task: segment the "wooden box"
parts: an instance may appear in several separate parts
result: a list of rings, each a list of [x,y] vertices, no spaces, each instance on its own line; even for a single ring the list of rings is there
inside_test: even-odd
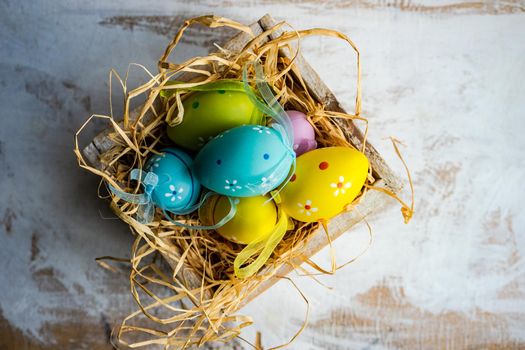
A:
[[[353,211],[344,213],[332,219],[328,225],[330,237],[332,241],[348,230],[367,216],[380,210],[386,203],[388,198],[378,191],[369,191]],[[338,112],[345,112],[332,92],[322,81],[315,71],[302,57],[298,57],[295,64],[301,73],[303,79],[313,97],[321,103],[325,105],[325,109]],[[387,188],[397,194],[402,188],[401,183],[371,144],[367,141],[365,153],[372,165],[374,182],[374,186]],[[99,156],[113,147],[113,143],[108,137],[109,130],[99,134],[82,151],[87,161],[96,168],[103,170],[103,166],[99,160]],[[304,258],[309,258],[329,244],[328,240],[323,228],[319,228],[306,244]],[[339,120],[346,137],[356,148],[361,149],[363,140],[363,133],[349,120]],[[200,286],[201,280],[191,268],[183,265],[177,277],[183,279],[185,284],[191,289]],[[266,15],[250,26],[254,35],[258,35],[274,26],[275,22],[270,15]],[[251,39],[247,33],[240,33],[221,46],[229,50],[239,50]],[[278,281],[277,277],[265,281],[249,295],[245,302],[250,301]],[[298,266],[305,261],[301,258],[297,258],[289,264],[284,264],[280,266],[275,276],[284,276],[290,272],[294,266]],[[175,270],[180,254],[174,246],[173,254],[164,257]],[[274,32],[269,38],[273,39],[279,36],[279,32]],[[130,119],[137,116],[139,110],[135,110]],[[283,50],[280,55],[288,56],[288,53]],[[164,243],[171,245],[170,241],[166,239]]]

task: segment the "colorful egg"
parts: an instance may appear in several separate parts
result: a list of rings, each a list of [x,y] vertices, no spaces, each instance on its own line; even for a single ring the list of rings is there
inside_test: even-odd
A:
[[[365,155],[357,150],[347,147],[329,147],[310,151],[297,158],[296,170],[290,181],[284,187],[280,193],[283,210],[294,219],[305,222],[313,222],[324,219],[330,219],[339,213],[358,196],[367,177],[369,164]]]
[[[218,228],[217,232],[227,239],[234,242],[242,244],[248,244],[252,242],[261,240],[267,237],[275,227],[277,218],[277,209],[275,203],[271,200],[269,196],[254,196],[256,197],[235,198],[236,210],[235,216],[224,225]],[[205,209],[198,211],[202,221],[208,224],[215,224],[227,215],[230,210],[230,203],[227,197],[223,196],[215,196],[206,202]]]
[[[156,206],[162,209],[174,211],[184,210],[190,207],[196,203],[199,197],[200,189],[200,184],[192,174],[191,169],[193,161],[191,157],[185,152],[175,148],[165,148],[160,155],[154,155],[148,160],[145,167],[145,171],[154,172],[158,177],[158,183],[152,193],[152,200]]]
[[[290,111],[286,111],[291,121],[294,134],[294,143],[293,147],[296,154],[298,156],[314,149],[317,147],[317,143],[315,139],[315,132],[313,126],[309,122],[305,114],[301,112],[293,110],[288,110]]]
[[[175,144],[190,150],[198,150],[214,137],[224,131],[245,124],[262,124],[263,113],[255,106],[250,98],[246,93],[242,82],[233,81],[229,81],[223,84],[219,82],[213,84],[209,91],[202,91],[194,93],[183,102],[184,114],[182,122],[177,125],[172,127],[168,126],[167,131],[168,136]]]
[[[271,127],[247,125],[225,131],[206,144],[197,155],[193,164],[193,173],[202,185],[211,190],[224,195],[239,197],[248,197],[264,194],[274,189],[285,180],[289,172],[295,156],[290,148],[286,146],[280,133]]]

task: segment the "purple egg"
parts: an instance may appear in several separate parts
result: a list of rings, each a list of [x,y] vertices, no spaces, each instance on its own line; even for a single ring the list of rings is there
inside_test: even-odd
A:
[[[286,111],[291,120],[294,133],[294,143],[293,148],[297,156],[317,148],[317,143],[315,139],[315,133],[314,129],[307,119],[305,114],[301,112],[293,110],[288,110],[290,111]]]

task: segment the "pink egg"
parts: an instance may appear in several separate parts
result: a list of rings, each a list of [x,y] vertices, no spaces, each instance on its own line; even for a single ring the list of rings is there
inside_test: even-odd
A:
[[[317,148],[317,143],[315,139],[315,132],[312,126],[308,121],[305,114],[301,112],[293,110],[286,111],[286,112],[290,118],[292,123],[294,134],[294,144],[293,148],[297,156]]]

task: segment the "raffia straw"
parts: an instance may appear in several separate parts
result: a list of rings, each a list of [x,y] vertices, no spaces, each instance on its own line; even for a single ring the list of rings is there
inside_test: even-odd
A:
[[[184,81],[187,88],[222,79],[241,79],[243,65],[257,59],[262,62],[265,75],[279,101],[285,108],[304,111],[315,130],[319,147],[334,146],[357,147],[348,140],[343,129],[346,121],[357,121],[365,124],[365,138],[359,146],[364,150],[369,123],[361,114],[360,54],[355,44],[346,36],[336,31],[325,29],[294,30],[286,31],[277,38],[263,43],[264,39],[284,26],[284,21],[255,37],[249,27],[222,17],[204,16],[187,20],[169,44],[158,62],[159,74],[152,74],[143,65],[131,65],[123,78],[113,70],[109,73],[110,101],[113,78],[117,79],[124,93],[124,110],[121,123],[115,122],[113,106],[110,102],[110,116],[92,115],[75,135],[75,152],[80,166],[101,177],[101,184],[109,184],[123,191],[137,194],[140,190],[140,184],[128,181],[130,169],[141,168],[150,155],[169,143],[164,134],[166,123],[173,125],[180,123],[183,117],[182,102],[190,93],[178,90],[168,98],[162,99],[158,96],[163,89],[173,89],[174,85],[166,85],[171,80]],[[158,344],[166,349],[183,349],[213,341],[226,342],[240,335],[242,329],[252,323],[251,318],[236,313],[255,289],[271,278],[280,278],[289,281],[306,303],[306,317],[300,329],[285,343],[272,349],[278,349],[291,344],[307,325],[309,306],[307,298],[289,277],[277,276],[276,272],[282,266],[300,258],[320,274],[332,273],[354,260],[337,267],[332,247],[332,263],[329,270],[316,265],[304,256],[304,247],[321,224],[295,222],[295,229],[287,233],[261,271],[257,274],[241,280],[234,278],[233,261],[243,247],[224,239],[212,232],[181,228],[166,220],[160,211],[156,212],[153,221],[146,225],[133,219],[138,207],[110,194],[111,207],[117,216],[129,225],[136,238],[131,250],[130,288],[139,309],[125,318],[115,334],[119,347],[139,348]],[[324,105],[311,96],[294,62],[299,53],[299,47],[291,44],[311,35],[335,37],[348,43],[357,54],[357,78],[355,111],[350,114],[324,110]],[[169,62],[170,55],[180,41],[186,29],[196,23],[210,28],[229,27],[250,34],[252,38],[239,52],[231,52],[222,48],[218,52],[179,63]],[[95,118],[109,122],[108,136],[116,145],[101,155],[102,170],[88,164],[80,151],[78,139],[81,133]],[[369,170],[370,176],[360,195],[347,209],[351,210],[370,189],[380,190],[400,202],[406,222],[413,211],[413,201],[410,207],[389,190],[375,187]],[[130,90],[126,83],[131,67],[142,69],[149,80],[140,86]],[[134,114],[129,110],[131,100],[138,97],[145,99],[144,104]],[[192,224],[199,223],[197,212],[176,218]],[[282,50],[292,52],[291,59],[279,55]],[[408,171],[397,147],[397,141],[392,140],[395,150]],[[158,259],[159,254],[172,264],[168,266]],[[315,278],[313,273],[301,268],[305,275]]]

